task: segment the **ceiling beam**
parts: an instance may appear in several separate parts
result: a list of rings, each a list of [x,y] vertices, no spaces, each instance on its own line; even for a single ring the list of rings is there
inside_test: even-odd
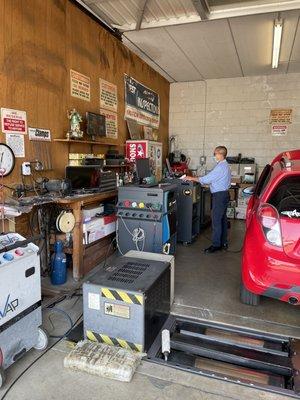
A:
[[[236,17],[275,12],[279,12],[297,9],[300,9],[300,0],[257,0],[255,1],[249,1],[234,3],[224,6],[225,5],[210,7],[210,11],[207,17],[210,20]],[[189,16],[174,17],[166,19],[148,21],[142,20],[139,30],[170,26],[181,25],[198,22],[203,20],[198,12]],[[123,32],[136,30],[137,23],[121,25],[112,25],[116,28]],[[194,4],[197,2],[207,2],[204,0],[192,0]]]
[[[192,0],[192,2],[195,8],[201,19],[201,20],[205,20],[209,18],[210,11],[207,3],[206,0]]]
[[[148,0],[140,0],[140,4],[138,12],[137,23],[136,21],[136,26],[135,30],[140,30],[144,15],[147,3]]]

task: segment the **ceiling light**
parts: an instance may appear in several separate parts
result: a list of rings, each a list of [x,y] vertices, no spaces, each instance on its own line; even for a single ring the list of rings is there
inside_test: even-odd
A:
[[[281,19],[277,19],[274,23],[273,41],[273,45],[272,64],[272,68],[278,68],[279,59],[281,42],[282,32],[283,24]]]

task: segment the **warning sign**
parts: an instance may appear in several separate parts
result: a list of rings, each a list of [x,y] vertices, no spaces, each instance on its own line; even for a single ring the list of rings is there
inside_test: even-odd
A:
[[[292,122],[292,109],[272,109],[270,112],[270,124],[291,124]]]
[[[117,139],[118,135],[118,117],[117,113],[112,112],[104,109],[100,109],[100,114],[105,116],[106,126],[106,137]]]
[[[271,129],[272,136],[285,136],[287,134],[288,126],[289,125],[284,124],[282,125],[272,125],[272,131]]]
[[[71,96],[87,101],[90,101],[90,79],[89,77],[82,74],[73,70],[70,70],[70,78]]]
[[[100,79],[100,108],[103,108],[112,111],[117,112],[117,104],[118,106],[117,99],[117,86],[109,82],[102,79]]]
[[[27,132],[27,118],[26,113],[27,112],[18,110],[3,108],[1,108],[1,118],[2,132],[5,133],[12,134],[10,133],[21,134],[26,134]]]
[[[105,314],[117,317],[128,319],[130,319],[130,307],[126,305],[122,305],[111,303],[106,303],[105,301]]]

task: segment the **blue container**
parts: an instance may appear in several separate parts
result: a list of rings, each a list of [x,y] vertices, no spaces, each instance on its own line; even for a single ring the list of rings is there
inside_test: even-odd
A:
[[[64,252],[63,251],[63,242],[59,240],[55,242],[54,247],[54,253],[52,257],[51,264],[51,283],[54,285],[60,285],[66,283],[67,279],[67,271],[66,256]]]

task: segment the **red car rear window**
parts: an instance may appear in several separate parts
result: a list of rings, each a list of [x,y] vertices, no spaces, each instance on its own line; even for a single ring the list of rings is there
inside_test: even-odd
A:
[[[278,211],[280,215],[285,215],[291,218],[300,218],[300,175],[298,176],[289,176],[281,180],[273,191],[268,201],[268,203],[272,204]]]

